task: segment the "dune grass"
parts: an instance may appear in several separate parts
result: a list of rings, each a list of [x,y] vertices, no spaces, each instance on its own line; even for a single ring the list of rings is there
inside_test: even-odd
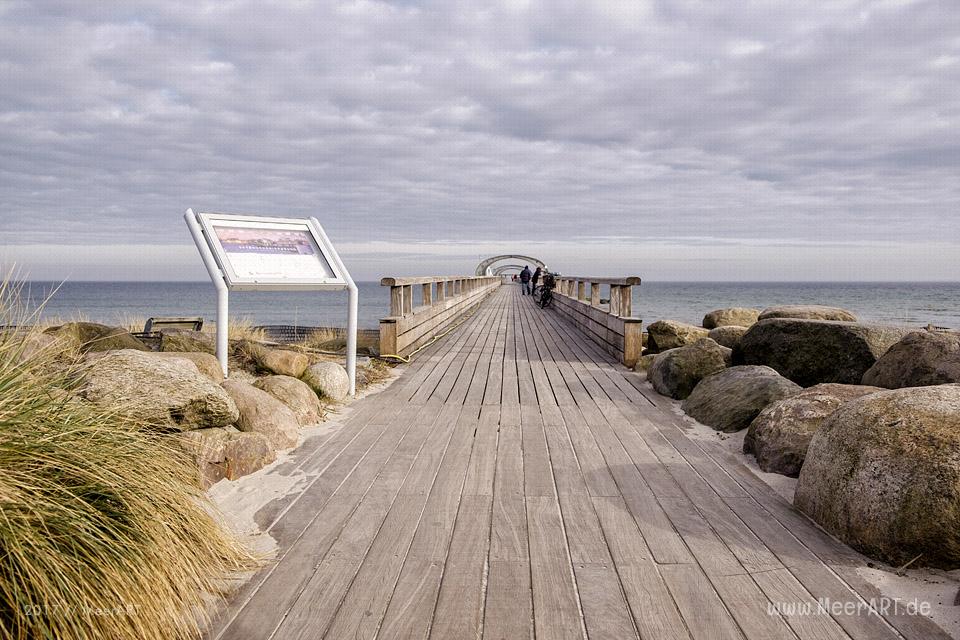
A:
[[[0,331],[0,548],[0,639],[52,638],[63,640],[99,638],[152,640],[197,637],[205,620],[205,604],[230,571],[252,567],[256,560],[220,525],[198,484],[195,472],[166,438],[123,416],[122,407],[100,408],[79,399],[73,393],[82,378],[82,365],[70,361],[52,345],[37,339],[37,333],[11,330]],[[0,285],[0,325],[17,325],[16,286]]]

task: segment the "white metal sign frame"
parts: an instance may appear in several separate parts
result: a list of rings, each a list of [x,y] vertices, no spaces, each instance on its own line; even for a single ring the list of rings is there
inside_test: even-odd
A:
[[[316,218],[301,219],[199,212],[187,209],[184,217],[210,277],[218,293],[217,318],[217,356],[224,374],[228,376],[228,355],[229,291],[234,290],[272,290],[276,291],[311,290],[348,290],[347,343],[347,371],[350,381],[349,393],[354,396],[356,388],[356,356],[358,301],[358,290],[333,245]],[[295,238],[303,247],[303,253],[314,257],[288,266],[295,271],[299,264],[313,269],[314,273],[306,275],[276,272],[254,273],[256,266],[252,267],[245,273],[239,270],[231,257],[231,248],[223,245],[244,241],[227,237],[217,231],[225,229],[232,231],[242,230],[261,231]],[[265,254],[289,253],[289,246],[284,246],[279,250],[264,246]],[[241,253],[257,253],[258,246],[241,246]]]

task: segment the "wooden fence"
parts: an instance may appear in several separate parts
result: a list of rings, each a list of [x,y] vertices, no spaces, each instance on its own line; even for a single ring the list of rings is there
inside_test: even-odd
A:
[[[556,309],[605,350],[619,358],[624,365],[631,367],[636,363],[642,352],[642,320],[632,316],[632,287],[641,285],[640,277],[611,278],[562,276],[557,279],[557,286],[554,297]],[[610,286],[608,299],[602,301],[600,288],[605,285]]]
[[[381,281],[381,286],[390,286],[390,316],[380,320],[380,352],[385,355],[389,354],[403,356],[407,355],[449,328],[463,315],[479,304],[501,284],[501,276],[439,276],[404,278],[385,277]],[[419,305],[414,305],[414,287],[419,287]]]

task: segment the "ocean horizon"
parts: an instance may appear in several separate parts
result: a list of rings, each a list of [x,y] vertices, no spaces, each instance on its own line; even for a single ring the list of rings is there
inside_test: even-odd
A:
[[[704,314],[716,308],[739,306],[762,308],[779,304],[821,304],[845,308],[855,313],[862,321],[923,326],[929,324],[952,328],[960,327],[960,282],[812,282],[646,281],[634,289],[633,312],[648,324],[661,318],[699,324]],[[49,322],[81,319],[108,324],[127,324],[154,316],[202,316],[208,321],[215,320],[216,292],[211,283],[199,281],[70,281],[64,282],[30,281],[24,283],[25,302],[31,310],[43,303],[41,319]],[[347,292],[244,292],[232,292],[230,299],[230,317],[258,324],[289,324],[301,326],[345,326]],[[389,288],[381,286],[378,281],[357,282],[359,290],[359,324],[361,328],[376,329],[380,318],[389,315]]]

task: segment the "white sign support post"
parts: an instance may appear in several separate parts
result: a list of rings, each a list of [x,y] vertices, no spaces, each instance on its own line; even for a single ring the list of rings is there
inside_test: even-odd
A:
[[[347,344],[347,369],[350,395],[356,395],[356,353],[358,314],[358,290],[336,250],[316,218],[304,219],[277,218],[210,213],[195,213],[189,208],[183,216],[218,294],[217,317],[217,356],[224,374],[228,375],[229,290],[348,290]]]

